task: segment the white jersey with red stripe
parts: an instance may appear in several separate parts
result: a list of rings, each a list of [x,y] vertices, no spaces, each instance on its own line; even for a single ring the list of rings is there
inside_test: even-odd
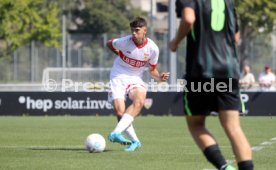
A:
[[[145,68],[149,63],[152,67],[156,67],[157,65],[159,54],[159,49],[157,46],[151,39],[147,38],[143,45],[137,45],[133,40],[132,35],[129,35],[124,37],[112,40],[112,44],[113,48],[117,49],[120,51],[118,56],[115,60],[111,71],[110,76],[111,79],[119,77],[124,77],[124,74],[126,77],[131,76],[137,76],[141,78],[145,69]]]

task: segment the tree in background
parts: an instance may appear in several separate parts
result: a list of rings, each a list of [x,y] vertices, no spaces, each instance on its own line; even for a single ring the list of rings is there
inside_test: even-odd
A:
[[[59,0],[58,2],[60,6],[63,10],[67,17],[67,29],[70,35],[70,40],[71,50],[74,51],[82,49],[86,49],[83,55],[83,64],[86,63],[92,67],[111,67],[113,59],[112,57],[112,53],[109,53],[109,50],[104,49],[105,43],[107,36],[118,37],[122,33],[130,32],[129,24],[130,20],[134,19],[135,17],[144,15],[140,9],[135,9],[131,4],[129,0],[77,0],[73,1],[63,0]],[[85,38],[78,38],[84,36],[79,34],[85,34]],[[70,55],[72,56],[72,60],[78,56]]]
[[[260,52],[258,54],[263,56],[258,56],[257,60],[260,58],[265,59],[263,58],[271,56],[271,50],[269,44],[271,44],[270,33],[273,32],[273,28],[275,31],[276,13],[276,1],[268,0],[238,0],[236,2],[237,12],[239,16],[240,26],[241,38],[240,51],[241,61],[242,65],[247,58],[252,57],[252,54],[256,54],[252,51]],[[259,49],[253,49],[252,43],[256,43],[256,47],[254,47]],[[254,41],[256,37],[259,37],[257,42]]]
[[[119,33],[123,31],[129,30],[129,21],[133,19],[133,18],[142,14],[141,10],[133,8],[129,0],[92,0],[94,1],[88,0],[77,0],[78,5],[73,9],[71,9],[71,21],[74,26],[70,28],[71,33],[88,33],[94,36],[105,33]]]
[[[47,46],[59,47],[60,45],[59,39],[61,35],[60,22],[58,18],[59,10],[55,3],[49,3],[42,0],[24,0],[16,1],[4,0],[0,0],[0,47],[1,51],[0,56],[6,56],[10,54],[16,49],[21,46],[33,40],[38,41],[42,43]]]

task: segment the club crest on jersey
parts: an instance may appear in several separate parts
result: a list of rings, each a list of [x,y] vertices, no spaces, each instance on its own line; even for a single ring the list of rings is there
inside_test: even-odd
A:
[[[146,109],[150,109],[153,103],[153,99],[151,98],[146,98],[145,101],[144,106]]]
[[[144,54],[144,60],[148,60],[149,58],[149,54],[145,53]]]

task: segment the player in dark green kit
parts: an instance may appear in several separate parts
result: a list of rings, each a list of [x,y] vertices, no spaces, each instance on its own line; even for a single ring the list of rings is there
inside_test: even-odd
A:
[[[240,126],[239,113],[240,104],[239,87],[238,83],[240,70],[235,44],[235,36],[238,35],[238,29],[233,0],[176,0],[176,7],[177,16],[182,18],[175,38],[171,41],[169,45],[172,51],[176,51],[177,48],[182,39],[187,36],[187,44],[186,73],[185,78],[187,83],[183,98],[184,109],[189,130],[195,141],[204,154],[208,161],[212,163],[218,170],[231,170],[236,169],[227,164],[221,153],[218,145],[215,139],[205,126],[205,120],[212,110],[219,112],[219,119],[231,143],[233,151],[235,155],[239,170],[253,170],[252,153],[250,145]]]

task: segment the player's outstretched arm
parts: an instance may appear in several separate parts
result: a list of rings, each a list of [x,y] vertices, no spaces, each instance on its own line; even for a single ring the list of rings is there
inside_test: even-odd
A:
[[[106,44],[109,49],[115,54],[118,55],[119,54],[119,50],[114,48],[112,44],[113,38],[112,40],[108,40],[108,42]]]
[[[178,46],[178,45],[182,40],[190,31],[192,28],[193,24],[195,21],[195,13],[193,9],[189,7],[187,7],[182,10],[182,17],[178,30],[174,39],[169,42],[169,48],[173,51],[175,52],[177,50]]]
[[[169,72],[165,72],[159,73],[159,71],[157,69],[150,66],[149,68],[149,72],[150,74],[155,80],[160,81],[167,81],[169,78],[170,73]]]

